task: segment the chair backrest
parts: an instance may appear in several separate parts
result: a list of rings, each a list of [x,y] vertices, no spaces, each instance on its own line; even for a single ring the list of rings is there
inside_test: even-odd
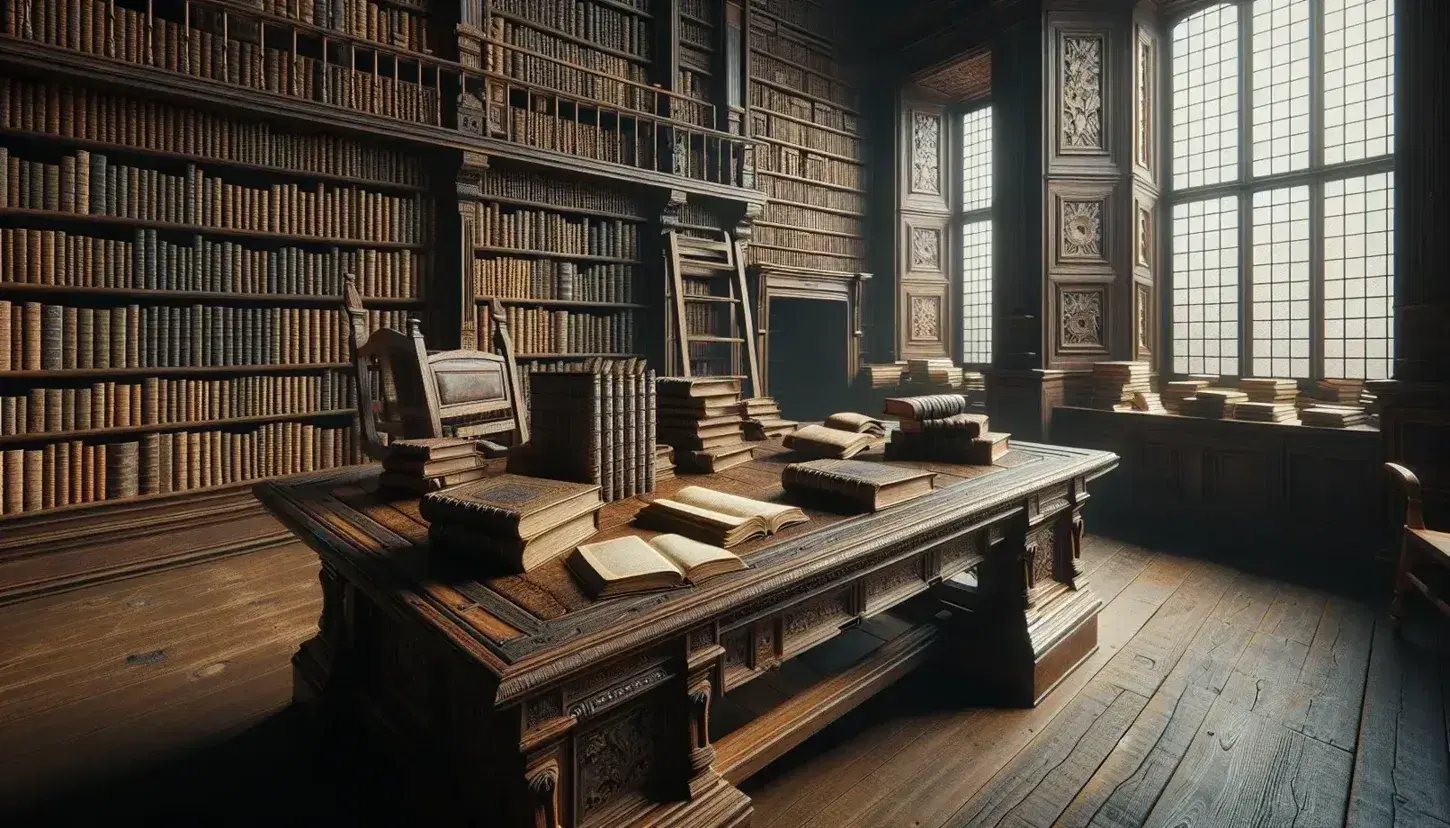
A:
[[[1398,479],[1406,499],[1406,514],[1404,526],[1409,529],[1425,529],[1422,513],[1421,485],[1416,475],[1409,469],[1399,464],[1387,462],[1383,466],[1391,477]]]
[[[410,439],[445,436],[445,427],[456,427],[461,436],[511,434],[513,446],[527,441],[528,431],[522,408],[520,383],[501,303],[494,301],[494,318],[500,320],[493,341],[499,353],[459,350],[428,354],[418,319],[411,319],[407,333],[385,328],[368,334],[367,317],[352,274],[346,278],[344,312],[348,326],[358,390],[358,407],[364,450],[375,459],[383,460],[390,453],[381,436]],[[499,415],[483,426],[466,423],[486,419],[491,415]],[[453,426],[452,421],[464,421],[463,425]]]

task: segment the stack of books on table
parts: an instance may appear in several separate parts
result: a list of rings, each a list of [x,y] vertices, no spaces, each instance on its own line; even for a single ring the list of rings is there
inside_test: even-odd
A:
[[[654,480],[657,487],[660,482],[675,478],[674,449],[667,444],[657,443],[654,448],[655,458],[655,469]]]
[[[530,376],[529,408],[532,432],[527,461],[527,472],[549,478],[600,484],[603,500],[610,502],[653,491],[655,474],[655,388],[654,375],[641,359],[588,360],[582,370],[537,373]]]
[[[1251,421],[1284,423],[1297,421],[1297,409],[1295,403],[1298,396],[1298,384],[1292,379],[1258,378],[1242,378],[1239,384],[1240,390],[1247,395],[1248,401],[1237,403],[1233,415],[1235,419]]]
[[[990,432],[988,417],[984,414],[970,412],[968,398],[960,394],[939,394],[916,397],[890,398],[885,399],[885,414],[899,419],[900,427],[892,432],[885,451],[888,459],[913,460],[928,460],[989,466],[1007,452],[1009,445],[1009,434]]]
[[[1300,419],[1303,425],[1327,428],[1344,428],[1368,424],[1368,418],[1363,409],[1357,406],[1343,406],[1322,404],[1308,407],[1300,410]]]
[[[1238,403],[1248,402],[1248,396],[1244,392],[1230,389],[1205,388],[1199,390],[1195,396],[1186,400],[1183,413],[1190,416],[1213,419],[1232,419]]]
[[[753,458],[753,449],[744,439],[740,399],[741,383],[738,377],[662,377],[658,379],[657,441],[674,447],[675,466],[712,473],[748,462]]]
[[[861,372],[872,388],[895,388],[902,383],[907,366],[903,361],[883,364],[862,364]]]
[[[1162,395],[1162,401],[1166,409],[1172,413],[1184,414],[1184,401],[1193,397],[1201,390],[1210,386],[1212,382],[1208,379],[1194,378],[1172,381],[1165,383]]]
[[[1150,366],[1143,362],[1113,361],[1095,363],[1092,368],[1092,407],[1104,410],[1132,411],[1134,394],[1151,392]]]
[[[383,464],[384,470],[379,479],[380,486],[416,494],[423,494],[482,479],[485,475],[485,458],[476,442],[459,438],[440,437],[432,438],[397,440],[389,444],[389,453]]]
[[[798,422],[781,418],[781,409],[773,398],[763,397],[741,400],[740,411],[746,439],[754,441],[765,440],[789,434],[799,426]]]
[[[599,511],[603,505],[600,485],[544,479],[512,474],[503,474],[425,496],[419,506],[421,516],[429,522],[430,543],[434,549],[453,558],[496,571],[525,572],[554,557],[572,550],[596,532]]]

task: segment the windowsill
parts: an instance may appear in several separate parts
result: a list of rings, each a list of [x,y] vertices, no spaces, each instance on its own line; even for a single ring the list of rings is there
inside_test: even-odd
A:
[[[1381,430],[1375,425],[1359,425],[1342,428],[1325,427],[1305,425],[1300,422],[1277,422],[1230,419],[1219,419],[1177,414],[1169,412],[1118,411],[1101,409],[1085,406],[1062,405],[1054,408],[1068,409],[1110,416],[1149,418],[1185,424],[1192,423],[1212,424],[1231,429],[1282,428],[1298,430],[1317,434],[1332,433],[1366,433],[1378,434]]]

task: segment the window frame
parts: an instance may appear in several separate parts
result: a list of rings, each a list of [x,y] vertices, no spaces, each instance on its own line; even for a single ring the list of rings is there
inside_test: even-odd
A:
[[[1303,388],[1325,378],[1324,368],[1325,336],[1325,195],[1325,185],[1330,181],[1395,172],[1398,136],[1394,134],[1395,149],[1385,156],[1324,165],[1325,77],[1325,0],[1308,0],[1309,161],[1304,170],[1253,176],[1253,0],[1225,0],[1201,3],[1165,21],[1160,32],[1161,90],[1158,106],[1164,120],[1160,131],[1161,195],[1155,228],[1159,235],[1159,279],[1160,331],[1160,374],[1170,377],[1188,376],[1174,369],[1174,268],[1173,208],[1181,204],[1231,196],[1238,202],[1238,373],[1221,375],[1231,379],[1271,375],[1254,371],[1253,340],[1253,199],[1254,193],[1306,185],[1309,197],[1309,376],[1293,377]],[[1235,180],[1179,190],[1174,188],[1173,120],[1174,74],[1174,29],[1188,17],[1220,5],[1238,6],[1238,143],[1237,174]],[[1394,313],[1390,314],[1390,342],[1394,342]]]
[[[984,220],[991,222],[991,240],[995,251],[1000,223],[996,214],[997,198],[996,193],[1000,180],[996,142],[998,134],[995,110],[991,116],[992,126],[991,153],[992,193],[987,207],[965,210],[963,133],[962,122],[965,117],[985,109],[993,109],[993,98],[989,95],[981,98],[956,103],[947,107],[945,115],[951,125],[949,133],[952,137],[949,158],[952,170],[949,228],[950,234],[950,250],[951,304],[957,329],[952,348],[954,363],[968,370],[990,370],[993,364],[993,338],[989,337],[988,361],[965,361],[965,261],[963,253],[963,236],[966,225]],[[994,266],[991,272],[993,297],[995,301],[996,274]],[[987,313],[995,328],[996,318],[990,306]]]

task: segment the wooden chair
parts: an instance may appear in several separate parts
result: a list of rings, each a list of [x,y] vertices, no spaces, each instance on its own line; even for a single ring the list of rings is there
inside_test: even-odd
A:
[[[1424,526],[1420,494],[1421,486],[1415,474],[1405,467],[1394,463],[1385,463],[1385,468],[1403,487],[1406,498],[1406,514],[1402,537],[1402,547],[1398,563],[1394,595],[1391,607],[1391,621],[1397,629],[1403,622],[1403,605],[1406,592],[1413,589],[1428,598],[1442,614],[1450,615],[1450,604],[1435,594],[1437,589],[1416,571],[1422,565],[1433,565],[1444,573],[1450,573],[1450,533],[1428,529]]]
[[[412,319],[407,333],[383,327],[369,335],[366,314],[352,273],[346,276],[344,307],[357,382],[359,418],[365,452],[375,459],[384,460],[390,451],[382,438],[411,439],[446,436],[480,439],[490,456],[507,454],[507,448],[484,437],[506,437],[511,446],[521,445],[529,439],[518,372],[502,305],[494,300],[493,317],[497,322],[494,338],[495,353],[467,350],[427,352],[418,319]]]

